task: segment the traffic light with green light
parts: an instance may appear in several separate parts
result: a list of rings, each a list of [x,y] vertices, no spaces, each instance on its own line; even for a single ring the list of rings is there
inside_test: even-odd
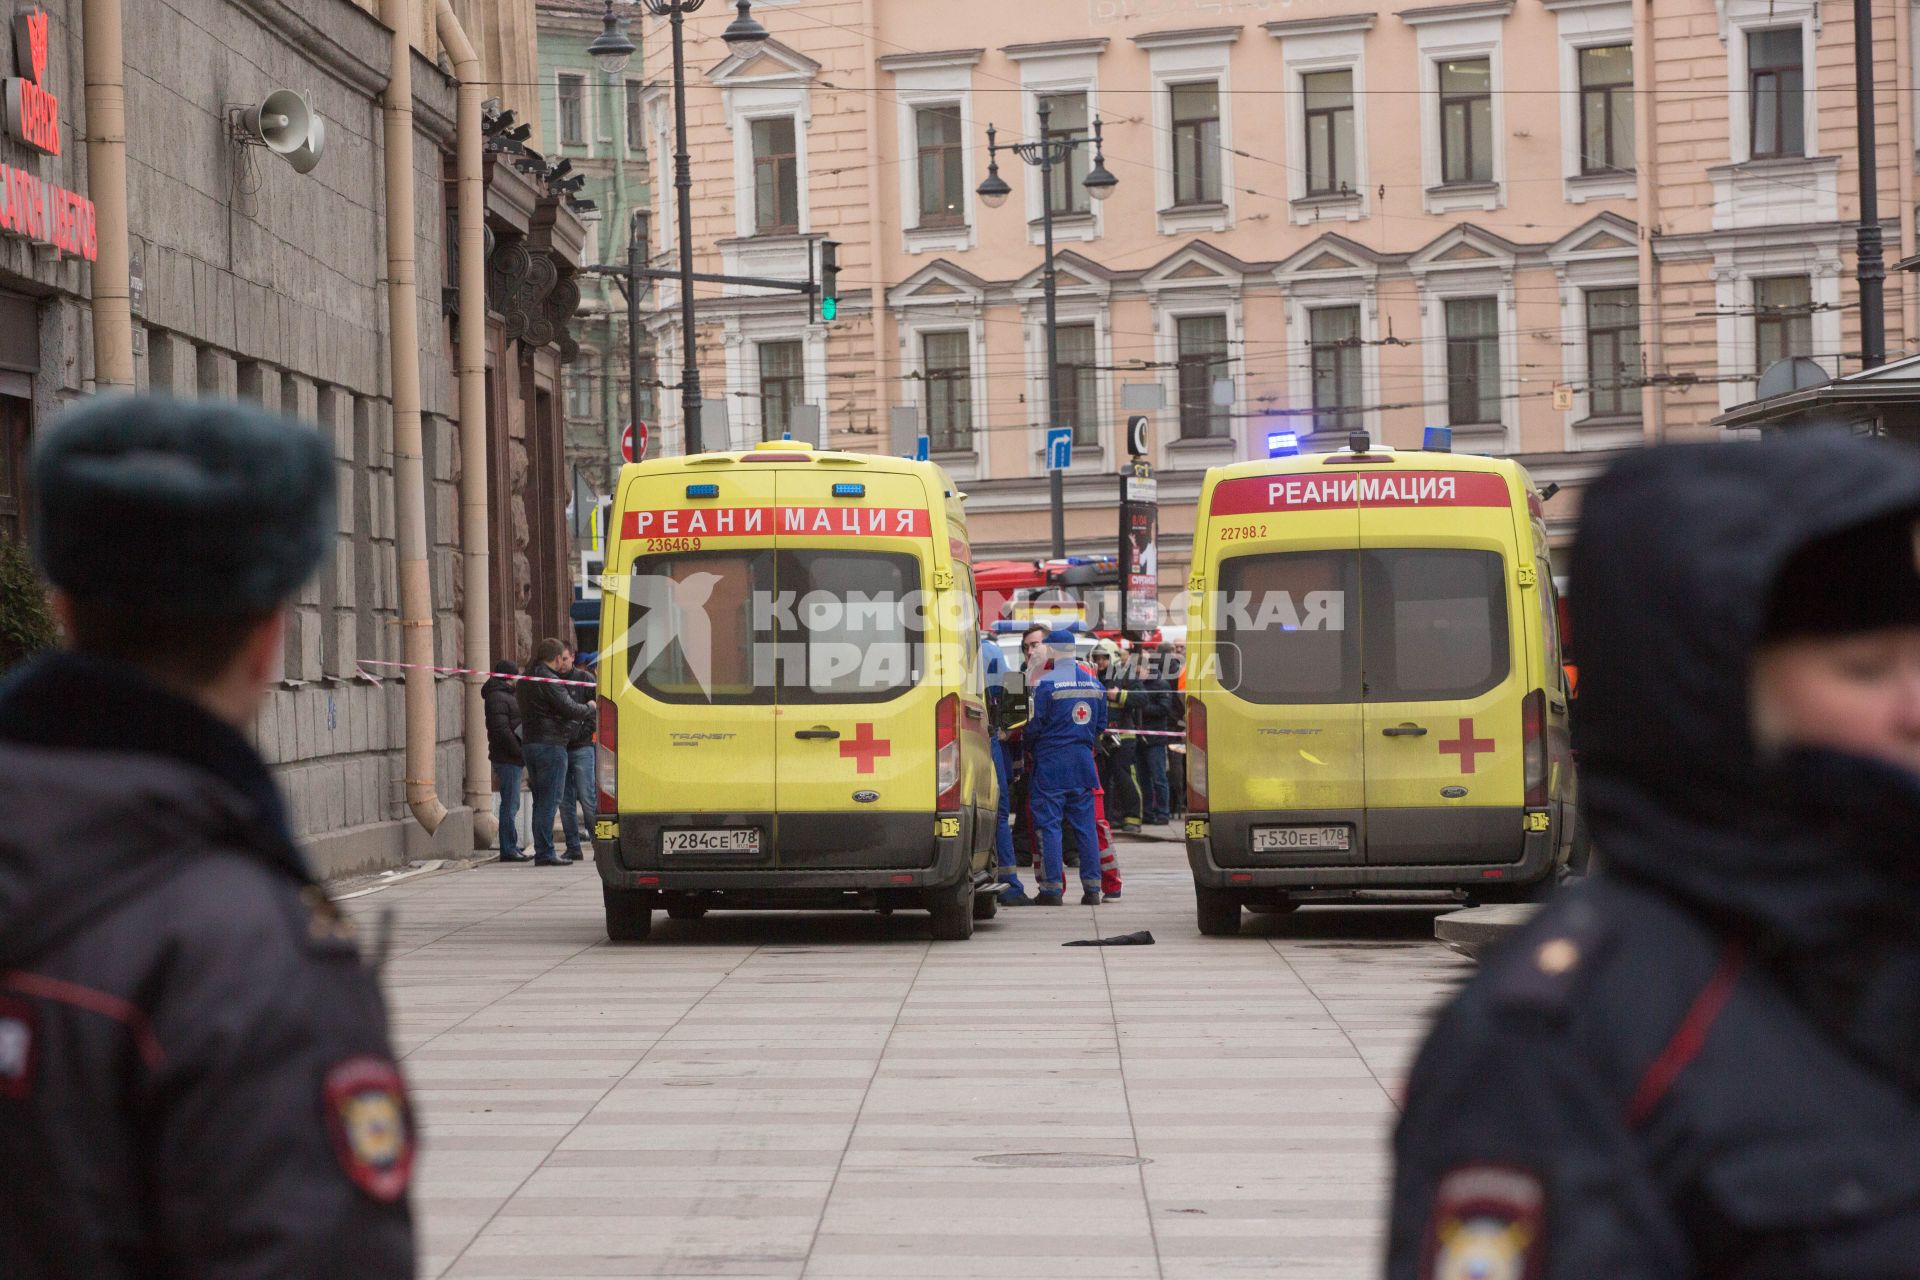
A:
[[[820,319],[830,322],[838,318],[838,270],[837,251],[840,246],[838,242],[827,240],[821,242],[821,272]]]

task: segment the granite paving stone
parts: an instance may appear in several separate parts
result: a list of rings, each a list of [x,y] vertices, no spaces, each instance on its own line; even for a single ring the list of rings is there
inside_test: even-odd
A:
[[[383,979],[424,1138],[414,1186],[424,1276],[584,1280],[601,1277],[984,1277],[994,1280],[1256,1276],[1304,1280],[1364,1280],[1378,1271],[1396,1099],[1431,1014],[1472,968],[1432,938],[1433,907],[1385,906],[1311,908],[1290,916],[1248,916],[1240,938],[1201,938],[1181,845],[1122,840],[1125,898],[1098,908],[1004,910],[966,943],[930,943],[923,914],[712,913],[702,921],[657,921],[648,944],[610,945],[591,864],[556,870],[497,864],[403,881],[343,903],[367,936],[388,937]],[[1062,949],[1063,941],[1151,928],[1155,947]]]

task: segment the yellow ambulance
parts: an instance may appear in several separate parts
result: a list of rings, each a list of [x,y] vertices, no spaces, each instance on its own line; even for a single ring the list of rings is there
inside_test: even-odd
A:
[[[1512,460],[1374,447],[1358,432],[1344,449],[1210,469],[1199,500],[1190,596],[1187,666],[1189,815],[1186,834],[1202,934],[1237,933],[1243,907],[1268,913],[1369,891],[1442,890],[1479,900],[1534,896],[1574,860],[1574,779],[1550,563],[1540,495],[1525,470]]]
[[[993,912],[992,845],[997,801],[963,499],[945,470],[924,462],[829,451],[781,440],[751,450],[655,460],[622,468],[610,520],[599,673],[599,813],[594,838],[610,939],[633,942],[649,936],[653,910],[692,920],[712,909],[925,908],[936,938],[961,940]]]

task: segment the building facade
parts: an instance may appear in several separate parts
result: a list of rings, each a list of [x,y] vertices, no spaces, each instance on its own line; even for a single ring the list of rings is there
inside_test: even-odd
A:
[[[1078,151],[1052,191],[1059,254],[1059,423],[1076,434],[1065,513],[1070,551],[1112,550],[1114,491],[1131,383],[1158,387],[1151,453],[1160,483],[1162,594],[1184,583],[1195,498],[1206,467],[1264,453],[1269,430],[1296,430],[1309,448],[1338,447],[1354,429],[1395,447],[1418,447],[1427,425],[1450,425],[1456,449],[1517,456],[1563,491],[1547,507],[1556,545],[1571,539],[1581,487],[1620,450],[1708,427],[1722,407],[1751,397],[1759,368],[1782,355],[1809,354],[1837,372],[1858,363],[1858,305],[1851,277],[1858,183],[1848,14],[1792,0],[1661,5],[1654,20],[1629,0],[1491,0],[1380,11],[1337,0],[1307,16],[1285,0],[1131,0],[950,6],[850,0],[835,4],[753,6],[775,39],[750,59],[730,54],[719,37],[728,15],[697,15],[687,28],[696,269],[802,279],[819,240],[839,241],[844,302],[836,322],[814,323],[805,302],[746,289],[699,287],[698,354],[708,397],[726,402],[726,425],[705,424],[708,448],[778,434],[794,404],[818,405],[829,440],[846,449],[886,449],[891,410],[905,405],[965,487],[980,555],[1043,556],[1048,543],[1041,174],[1004,150],[997,163],[1013,194],[999,209],[978,200],[991,126],[1001,146],[1038,137],[1042,101],[1056,137],[1102,124],[1105,163],[1119,183],[1105,202],[1081,187],[1092,149]],[[1902,0],[1878,34],[1879,173],[1890,258],[1912,250],[1914,78],[1909,5]],[[647,21],[643,127],[657,167],[673,152],[666,26]],[[661,369],[680,364],[675,288],[666,284],[651,323]],[[1889,348],[1898,355],[1916,332],[1911,282],[1889,280]],[[670,263],[675,231],[670,186],[655,184],[658,264]],[[678,447],[676,398],[660,397],[669,449]]]
[[[329,566],[295,601],[281,673],[257,721],[255,739],[284,787],[294,828],[325,875],[395,863],[409,854],[471,851],[473,824],[462,793],[462,686],[454,679],[438,685],[435,778],[449,817],[429,840],[406,813],[403,702],[393,662],[401,660],[381,94],[390,79],[391,34],[368,9],[348,0],[309,0],[295,10],[268,0],[176,0],[166,5],[126,5],[127,154],[136,386],[146,392],[250,399],[315,424],[333,441],[339,468],[339,541]],[[29,512],[22,465],[34,431],[95,387],[89,264],[97,247],[97,214],[88,198],[80,6],[21,10],[6,74],[53,101],[56,137],[0,135],[0,429],[0,536],[18,537]],[[531,429],[501,391],[489,459],[462,458],[453,380],[451,234],[450,158],[455,136],[455,84],[437,67],[438,43],[419,43],[414,54],[414,168],[428,548],[438,665],[461,666],[459,491],[470,460],[494,469],[496,563],[509,577],[495,587],[498,653],[515,653],[506,640],[559,627],[567,606],[512,589],[513,550],[546,525],[559,537],[566,492],[529,487],[511,444]],[[489,222],[502,256],[520,249],[577,263],[580,228],[542,168],[489,182]],[[235,136],[232,113],[282,88],[304,95],[326,126],[325,151],[306,174]],[[544,376],[556,398],[571,270],[549,265],[541,303],[564,312],[535,345],[523,335],[498,342],[490,384],[514,390]],[[468,5],[476,44],[497,43],[515,4]],[[495,305],[525,300],[502,263]]]

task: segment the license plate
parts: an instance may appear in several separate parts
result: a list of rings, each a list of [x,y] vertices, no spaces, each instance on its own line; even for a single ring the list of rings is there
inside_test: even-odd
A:
[[[1252,833],[1254,852],[1280,852],[1313,850],[1348,851],[1351,846],[1351,830],[1347,826],[1256,827]]]
[[[761,831],[757,828],[723,828],[719,829],[682,829],[665,831],[662,835],[662,848],[664,854],[695,853],[759,853],[761,848]]]

